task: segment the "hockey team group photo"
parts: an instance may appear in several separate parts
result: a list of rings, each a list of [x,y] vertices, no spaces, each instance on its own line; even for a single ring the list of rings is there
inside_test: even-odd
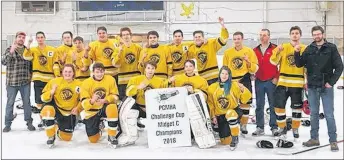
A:
[[[132,1],[16,1],[2,2],[2,50],[1,54],[2,104],[2,158],[46,158],[58,154],[55,158],[214,158],[298,158],[343,158],[343,54],[344,2],[204,2]]]

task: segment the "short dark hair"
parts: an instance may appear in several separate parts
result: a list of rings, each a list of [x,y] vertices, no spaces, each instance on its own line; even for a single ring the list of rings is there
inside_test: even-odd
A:
[[[45,39],[45,33],[43,31],[40,31],[36,32],[36,38],[38,34],[42,34]]]
[[[132,34],[131,29],[127,27],[124,27],[120,29],[120,35],[122,38],[122,32],[124,31],[128,31],[131,36]]]
[[[150,60],[144,63],[144,65],[145,69],[148,65],[151,65],[155,67],[156,68],[157,68],[157,64],[154,62]]]
[[[68,34],[72,37],[70,38],[73,39],[73,35],[71,31],[66,31],[62,33],[62,38],[64,34]]]
[[[100,69],[105,70],[105,68],[103,64],[101,63],[97,63],[93,64],[93,68],[92,68],[94,72],[95,70],[96,69]]]
[[[73,41],[73,42],[80,41],[83,43],[84,41],[82,37],[78,36],[74,38]]]
[[[158,37],[159,39],[159,35],[157,31],[149,31],[147,35],[147,38],[148,40],[150,35],[154,35]]]
[[[195,62],[192,60],[186,60],[184,64],[184,68],[186,63],[191,63],[195,68]]]
[[[243,38],[242,39],[244,38],[244,34],[242,32],[238,31],[234,33],[233,36],[233,37],[237,35],[239,35]]]
[[[265,28],[260,30],[263,31],[267,31],[269,37],[270,35],[270,30]]]
[[[178,29],[179,30],[175,30],[173,33],[173,37],[176,33],[181,33],[182,38],[183,37],[183,33],[182,30]]]
[[[102,26],[101,26],[97,28],[97,34],[98,32],[98,31],[102,30],[106,32],[107,34],[107,30],[106,27]]]
[[[320,30],[322,33],[323,34],[325,32],[323,28],[320,26],[316,26],[312,27],[311,31],[312,35],[314,31],[316,31]]]
[[[300,27],[298,26],[293,26],[290,28],[290,32],[289,33],[290,35],[293,30],[297,30],[301,33],[299,34],[302,35],[302,31]]]
[[[204,32],[201,30],[197,30],[193,32],[193,36],[194,36],[199,33],[203,36],[201,37],[204,37]]]

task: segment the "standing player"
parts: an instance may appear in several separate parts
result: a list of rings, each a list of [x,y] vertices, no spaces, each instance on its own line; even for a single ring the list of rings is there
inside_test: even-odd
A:
[[[45,44],[45,37],[46,39],[44,32],[40,31],[36,33],[36,38],[38,45],[37,47],[31,48],[30,49],[31,42],[32,44],[32,39],[30,38],[28,45],[28,46],[24,51],[24,52],[23,56],[25,60],[32,61],[33,65],[33,73],[32,80],[34,84],[35,99],[36,107],[33,108],[33,112],[36,113],[40,113],[43,103],[41,99],[42,90],[48,82],[56,77],[60,75],[56,73],[54,74],[53,65],[57,55],[54,47]]]
[[[298,68],[295,64],[294,54],[295,50],[300,51],[301,55],[306,47],[305,45],[300,43],[300,38],[302,34],[300,27],[296,26],[290,28],[290,43],[284,43],[279,45],[273,50],[273,54],[270,58],[270,62],[274,65],[279,65],[280,69],[280,74],[279,78],[275,92],[275,112],[277,116],[277,124],[280,129],[276,132],[275,136],[286,136],[287,131],[286,122],[286,112],[285,108],[286,102],[289,97],[291,98],[292,118],[292,125],[293,135],[296,141],[299,136],[298,129],[300,125],[302,110],[302,103],[303,105],[302,95],[303,87],[305,83],[304,74],[304,67]]]
[[[130,29],[131,28],[125,27],[120,29],[120,36],[122,40],[122,42],[119,47],[117,51],[118,51],[118,53],[112,55],[112,65],[119,68],[118,81],[118,82],[119,97],[121,101],[125,97],[126,89],[129,79],[133,77],[137,76],[141,74],[139,70],[138,69],[138,61],[142,47],[137,44],[133,43],[132,42],[132,33]]]
[[[250,80],[251,75],[256,73],[259,67],[258,66],[257,58],[253,50],[243,45],[243,40],[244,36],[242,32],[237,32],[233,33],[234,47],[227,49],[224,54],[223,62],[223,66],[227,66],[232,72],[232,80],[241,83],[251,92],[252,92],[251,78]],[[242,110],[243,114],[240,121],[240,127],[241,133],[245,135],[246,134],[248,133],[247,129],[248,117],[249,119],[250,104],[252,103],[252,99],[251,99],[246,103],[244,103],[240,104],[240,109]]]
[[[219,71],[218,66],[216,53],[224,46],[226,45],[228,37],[228,32],[224,24],[224,19],[220,17],[219,18],[219,22],[222,26],[220,35],[222,35],[218,38],[213,38],[209,39],[206,41],[204,37],[204,32],[199,30],[193,32],[194,42],[195,44],[191,45],[188,51],[188,55],[189,59],[193,59],[195,58],[197,62],[197,68],[199,75],[206,79],[209,85],[216,82],[217,80],[217,76]]]
[[[77,50],[71,51],[71,56],[72,54],[71,61],[69,62],[70,61],[66,61],[67,64],[71,63],[72,64],[74,65],[76,71],[76,75],[75,78],[81,81],[83,81],[88,78],[90,77],[90,72],[89,67],[91,63],[91,60],[88,58],[84,58],[85,51],[84,46],[84,41],[82,37],[76,36],[73,40],[74,45],[76,49]]]
[[[46,126],[45,130],[48,137],[47,145],[52,146],[54,145],[56,132],[56,128],[58,126],[57,135],[61,140],[66,141],[71,141],[75,125],[76,117],[80,112],[82,108],[79,99],[79,93],[81,82],[74,79],[75,75],[75,71],[73,65],[69,64],[65,64],[62,73],[62,77],[60,77],[53,79],[47,83],[43,90],[43,94],[41,96],[42,101],[47,104],[42,108],[41,114],[40,114]]]
[[[76,49],[75,48],[72,43],[73,37],[73,36],[72,32],[68,31],[66,31],[62,33],[62,37],[63,41],[64,44],[56,48],[56,58],[55,60],[53,70],[54,68],[54,74],[58,76],[60,76],[60,73],[65,63],[68,56],[68,52],[69,54],[71,50],[72,51]],[[69,57],[71,57],[70,55]]]
[[[144,74],[144,64],[149,61],[150,61],[154,62],[157,66],[155,69],[155,74],[153,75],[166,79],[172,76],[172,63],[170,51],[168,47],[164,45],[160,45],[158,42],[159,34],[155,31],[149,31],[147,36],[148,42],[148,46],[141,51],[138,67],[142,74]]]
[[[169,45],[168,46],[170,50],[172,62],[173,64],[173,71],[172,75],[174,76],[179,74],[183,74],[184,72],[184,65],[188,57],[188,55],[187,54],[189,46],[194,42],[183,42],[183,32],[180,30],[175,30],[173,33],[173,43]]]
[[[96,41],[91,42],[86,48],[84,58],[88,58],[89,57],[93,62],[97,63],[101,63],[104,65],[105,69],[105,73],[106,75],[110,75],[115,78],[117,84],[118,78],[118,68],[117,68],[112,65],[112,61],[111,58],[116,55],[112,55],[115,54],[115,50],[119,47],[119,43],[117,39],[109,39],[108,37],[107,30],[106,28],[102,26],[103,27],[98,27],[97,30],[98,40]]]
[[[115,148],[117,146],[118,142],[116,138],[117,133],[118,121],[118,111],[116,103],[119,101],[118,95],[118,91],[117,86],[113,77],[109,75],[105,75],[105,68],[103,64],[99,63],[95,63],[93,66],[93,72],[94,76],[87,79],[83,81],[80,93],[81,97],[81,102],[82,106],[85,111],[85,115],[84,122],[86,127],[86,131],[88,138],[91,143],[96,143],[101,138],[102,133],[99,127],[101,122],[101,118],[106,117],[108,124],[108,138],[109,144]]]
[[[208,97],[207,102],[209,106],[210,113],[210,117],[212,118],[214,124],[219,126],[219,133],[221,144],[225,145],[229,144],[232,150],[235,149],[239,141],[238,137],[239,133],[239,129],[238,120],[242,113],[238,106],[239,106],[239,101],[246,104],[250,100],[251,96],[251,92],[245,87],[241,84],[236,81],[232,81],[232,76],[231,71],[228,67],[224,66],[220,69],[219,77],[219,81],[211,85],[208,89]]]

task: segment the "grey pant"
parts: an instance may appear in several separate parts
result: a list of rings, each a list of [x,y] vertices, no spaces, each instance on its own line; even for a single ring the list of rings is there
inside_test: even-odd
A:
[[[310,121],[311,125],[311,129],[310,133],[311,135],[311,139],[319,139],[319,112],[320,98],[322,99],[323,109],[325,117],[327,124],[328,133],[329,137],[329,142],[337,142],[336,125],[334,115],[334,91],[333,87],[330,88],[323,88],[325,89],[319,88],[309,88],[308,91],[308,99],[310,107],[311,114]],[[337,107],[341,107],[343,106],[339,106]]]
[[[30,83],[28,83],[28,84],[20,86],[6,86],[7,94],[6,115],[5,113],[5,124],[6,126],[10,126],[12,124],[13,118],[13,109],[16,96],[18,92],[19,91],[21,95],[23,103],[24,113],[24,120],[28,122],[32,122],[33,120],[31,116],[32,114],[30,103]]]

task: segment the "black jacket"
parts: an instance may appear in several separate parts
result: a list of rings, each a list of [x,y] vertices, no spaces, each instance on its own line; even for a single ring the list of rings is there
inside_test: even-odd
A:
[[[315,42],[313,42],[308,46],[307,46],[301,57],[299,52],[294,52],[295,62],[297,67],[302,67],[304,66],[307,70],[307,75],[308,87],[313,88],[322,88],[327,82],[332,86],[337,82],[341,75],[343,71],[343,63],[337,49],[336,45],[332,43],[326,41],[319,50]]]

